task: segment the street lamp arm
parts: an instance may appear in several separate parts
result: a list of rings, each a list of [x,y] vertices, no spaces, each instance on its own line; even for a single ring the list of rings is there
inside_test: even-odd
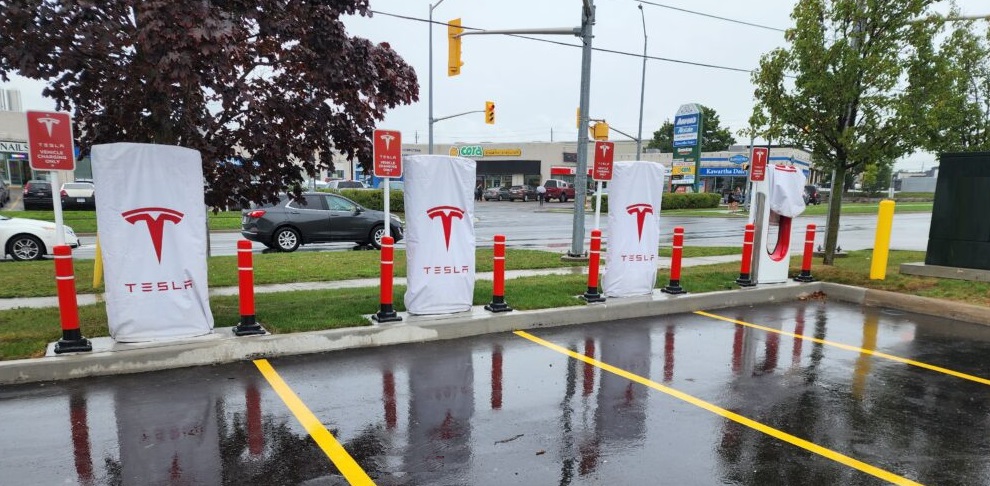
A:
[[[478,113],[484,113],[484,110],[472,110],[474,111],[469,111],[452,115],[432,119],[431,122],[433,123],[444,120],[461,116],[469,114]]]
[[[641,142],[641,138],[635,137],[622,131],[618,129],[613,126],[609,126],[609,129],[627,137],[634,141]]]

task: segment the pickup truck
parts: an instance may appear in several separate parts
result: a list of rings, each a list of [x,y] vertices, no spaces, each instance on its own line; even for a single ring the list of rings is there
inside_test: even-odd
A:
[[[543,186],[547,190],[544,196],[546,201],[557,199],[561,202],[566,202],[567,200],[575,198],[575,190],[573,184],[567,182],[562,180],[554,179],[549,179],[544,182]]]

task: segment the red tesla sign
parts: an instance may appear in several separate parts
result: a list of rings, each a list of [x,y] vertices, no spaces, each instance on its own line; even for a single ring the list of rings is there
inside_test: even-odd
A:
[[[64,170],[75,170],[75,164],[71,120],[69,113],[61,112],[27,111],[27,118],[30,165],[32,169],[45,171]]]
[[[597,181],[610,181],[612,178],[614,154],[614,142],[596,141],[594,147],[595,151],[594,164],[592,175],[593,179]]]
[[[375,130],[373,136],[374,166],[373,170],[375,176],[385,178],[398,178],[402,176],[401,135],[400,131],[389,130]]]
[[[750,181],[763,181],[765,180],[769,149],[766,147],[754,147],[752,150],[752,158],[751,156],[752,163],[750,177]]]

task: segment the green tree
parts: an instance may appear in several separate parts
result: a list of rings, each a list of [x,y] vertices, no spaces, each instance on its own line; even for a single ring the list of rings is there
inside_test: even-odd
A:
[[[978,25],[971,22],[959,24],[937,49],[933,42],[925,43],[920,50],[922,55],[912,60],[908,72],[912,85],[919,87],[911,91],[905,99],[908,112],[914,115],[913,122],[917,127],[915,145],[934,153],[949,152],[984,151],[990,150],[990,28],[983,24],[985,31],[979,32]]]
[[[912,126],[905,99],[912,86],[903,86],[909,60],[920,55],[916,46],[931,38],[937,25],[914,22],[925,14],[929,0],[882,2],[859,0],[806,0],[797,3],[792,13],[796,25],[784,34],[788,45],[764,55],[753,77],[757,102],[750,122],[768,137],[809,148],[819,169],[835,172],[835,180],[845,180],[848,172],[862,172],[868,164],[888,164],[910,151]],[[830,265],[834,261],[841,207],[842,184],[832,184],[824,263]]]
[[[339,0],[328,2],[268,0],[222,1],[182,0],[55,1],[51,0],[0,0],[0,79],[11,73],[49,82],[43,94],[56,102],[57,109],[73,112],[79,144],[84,152],[94,144],[122,141],[180,145],[201,151],[207,188],[207,204],[219,206],[245,199],[256,201],[274,198],[279,191],[298,188],[303,174],[333,168],[329,154],[336,152],[370,170],[372,130],[390,108],[418,100],[418,83],[414,72],[390,46],[347,35],[342,15],[371,15],[369,0]]]
[[[702,105],[703,119],[702,152],[712,152],[723,151],[736,142],[729,129],[720,125],[719,117],[715,110]],[[653,138],[646,147],[650,148],[657,148],[666,153],[673,152],[673,123],[668,119],[663,124],[659,130],[654,132]]]

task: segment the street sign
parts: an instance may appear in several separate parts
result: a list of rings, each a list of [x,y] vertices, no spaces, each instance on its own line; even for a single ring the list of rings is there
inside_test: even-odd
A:
[[[750,180],[756,182],[765,180],[769,149],[766,147],[754,147],[752,150],[752,163],[751,167]]]
[[[64,170],[70,171],[75,170],[75,162],[71,121],[71,117],[69,113],[62,112],[28,111],[27,116],[29,155],[31,168],[35,170],[49,171]]]
[[[401,135],[400,131],[390,130],[375,130],[373,136],[373,155],[374,165],[373,172],[376,177],[389,178],[398,178],[402,176]]]
[[[593,179],[597,181],[610,181],[612,178],[614,155],[614,142],[596,141],[594,147],[595,151],[594,164],[592,175]]]

